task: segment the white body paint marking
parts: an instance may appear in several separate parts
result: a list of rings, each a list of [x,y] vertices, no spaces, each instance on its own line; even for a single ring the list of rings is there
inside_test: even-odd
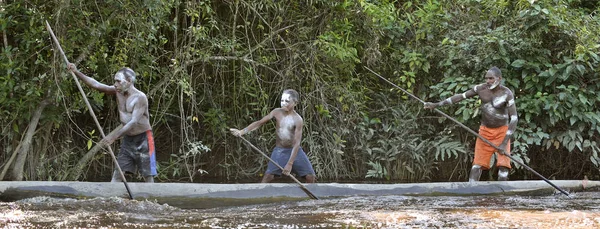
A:
[[[490,103],[487,103],[483,105],[483,108],[486,113],[494,116],[495,118],[500,119],[504,119],[504,120],[508,119],[508,115],[506,114],[500,114],[496,112],[496,108]]]
[[[121,72],[117,72],[119,73],[116,73],[114,78],[115,80],[115,85],[114,85],[116,90],[121,93],[125,93],[129,88],[129,83],[126,79],[125,75]]]
[[[278,134],[281,139],[286,141],[294,139],[293,138],[294,131],[293,133],[294,125],[295,125],[294,118],[290,116],[287,116],[283,118],[280,123],[280,127],[278,130],[279,133]]]
[[[508,101],[507,106],[508,107],[510,107],[514,105],[515,104],[515,100],[513,99],[512,99]]]
[[[453,104],[451,97],[450,97],[446,99],[447,103],[449,104]]]
[[[500,84],[500,80],[495,80],[493,84],[489,87],[490,90],[495,88]]]
[[[281,98],[281,107],[284,107],[288,105],[291,101],[291,95],[287,93],[285,94],[283,94]]]
[[[502,102],[506,101],[507,96],[505,93],[504,95],[496,97],[495,99],[494,97],[493,103],[494,107],[499,107],[502,103]]]
[[[499,171],[498,174],[499,177],[507,177],[508,175],[508,171]]]

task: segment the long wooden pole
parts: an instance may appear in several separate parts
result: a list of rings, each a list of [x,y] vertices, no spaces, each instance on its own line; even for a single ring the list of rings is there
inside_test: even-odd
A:
[[[546,178],[528,166],[512,157],[511,155],[505,153],[504,150],[500,148],[479,134],[460,122],[448,115],[434,107],[434,111],[453,121],[463,128],[469,132],[473,134],[483,141],[496,149],[503,154],[511,159],[516,163],[522,166],[541,178],[546,182],[559,191],[569,197],[570,197],[569,193],[555,185]],[[382,79],[396,88],[402,91],[413,98],[422,103],[425,104],[425,101],[422,100],[415,96],[411,93],[393,83],[369,68],[364,67],[369,71],[375,75]]]
[[[71,74],[82,96],[82,97],[86,104],[91,116],[92,116],[95,123],[103,139],[106,137],[102,127],[98,121],[96,116],[79,82],[79,81],[74,72],[70,71]],[[107,145],[110,155],[122,179],[131,200],[133,196],[127,182],[125,177],[121,169],[110,145]],[[52,30],[50,24],[46,20],[46,27],[59,51],[62,56],[64,61],[67,65],[70,63],[67,58]]]
[[[241,136],[239,136],[241,139],[265,157],[276,166],[283,171],[285,169],[273,160],[266,154],[259,149],[243,137]],[[311,192],[298,180],[291,174],[288,174],[289,177],[298,184],[303,191],[311,198],[314,199],[318,199],[318,197],[316,196]]]

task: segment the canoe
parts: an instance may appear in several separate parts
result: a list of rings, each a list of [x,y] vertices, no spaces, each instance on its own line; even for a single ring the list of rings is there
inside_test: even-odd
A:
[[[187,208],[210,208],[214,207],[268,203],[283,201],[306,200],[310,198],[296,183],[271,183],[267,184],[257,183],[230,184],[192,183],[127,183],[135,200],[147,200]],[[415,196],[450,196],[489,195],[562,195],[546,182],[540,180],[530,181],[500,181],[460,182],[418,183],[386,184],[364,184],[330,183],[305,184],[306,189],[321,199],[357,196],[406,195]],[[42,196],[62,198],[71,198],[82,199],[100,197],[116,197],[129,198],[128,192],[123,183],[98,182],[64,182],[42,181],[2,181],[0,185],[0,201],[13,201]],[[552,183],[568,192],[576,192],[590,190],[598,190],[600,186],[600,181],[562,180],[553,180]]]

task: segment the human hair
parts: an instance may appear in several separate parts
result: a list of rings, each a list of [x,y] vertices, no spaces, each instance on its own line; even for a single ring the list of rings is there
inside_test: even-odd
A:
[[[126,80],[131,81],[129,82],[135,83],[136,78],[136,74],[131,68],[127,67],[124,67],[117,71],[117,73],[121,73],[125,76]]]
[[[298,103],[300,101],[299,98],[299,94],[296,90],[292,89],[287,89],[285,90],[284,90],[282,94],[289,94],[294,101]]]
[[[494,66],[490,68],[489,71],[491,71],[494,75],[494,76],[498,77],[502,77],[502,75],[501,71],[498,67]]]

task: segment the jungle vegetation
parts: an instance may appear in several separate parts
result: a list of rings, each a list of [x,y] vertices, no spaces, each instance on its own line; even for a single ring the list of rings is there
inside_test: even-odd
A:
[[[302,146],[309,155],[320,181],[403,182],[466,181],[472,160],[475,137],[454,123],[436,114],[363,68],[368,67],[426,101],[437,101],[481,83],[487,69],[497,65],[503,72],[504,84],[515,92],[519,121],[512,145],[514,157],[550,179],[600,179],[600,110],[600,81],[600,2],[584,0],[261,0],[147,0],[141,1],[119,0],[0,0],[0,31],[2,38],[0,58],[0,180],[108,181],[114,165],[106,149],[94,149],[101,137],[74,82],[44,25],[48,21],[70,60],[83,72],[111,86],[113,74],[125,65],[138,73],[136,86],[148,95],[159,166],[158,182],[210,182],[259,181],[268,161],[226,130],[231,127],[242,128],[279,106],[280,93],[288,87],[300,92],[301,100],[296,109],[305,121]],[[119,126],[115,99],[82,85],[105,133]],[[440,109],[475,130],[479,127],[479,100],[472,99]],[[274,147],[274,124],[268,124],[245,137],[267,153]],[[540,179],[516,164],[510,179]],[[117,142],[111,146],[117,153],[119,146]]]

